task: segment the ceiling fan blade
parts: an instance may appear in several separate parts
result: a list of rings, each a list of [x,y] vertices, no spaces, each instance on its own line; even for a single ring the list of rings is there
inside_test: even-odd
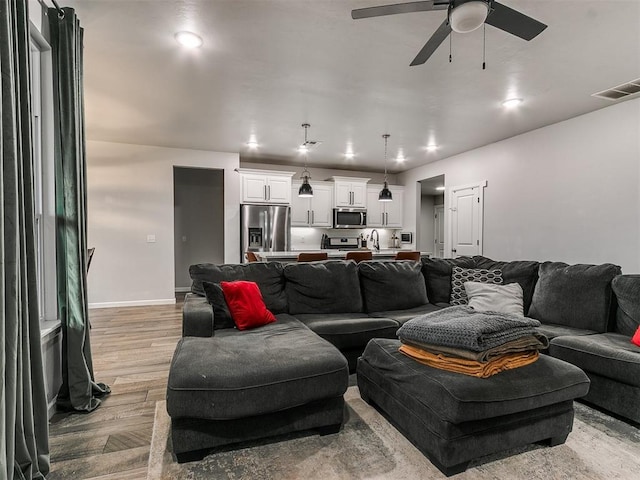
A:
[[[411,63],[410,66],[412,66],[424,64],[451,32],[452,30],[448,21],[446,18],[436,31],[423,47]]]
[[[433,10],[434,2],[433,0],[428,0],[424,1],[417,1],[405,3],[379,6],[351,10],[352,19],[358,19],[405,13],[410,13],[422,11],[428,11]]]
[[[491,10],[485,22],[486,23],[514,35],[526,40],[530,40],[534,38],[544,30],[548,26],[532,18],[495,1],[491,2]]]

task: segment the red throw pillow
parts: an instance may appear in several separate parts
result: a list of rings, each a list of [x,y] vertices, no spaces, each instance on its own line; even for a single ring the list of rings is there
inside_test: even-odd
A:
[[[634,345],[640,346],[640,326],[639,326],[631,340],[631,343],[636,344]]]
[[[239,330],[244,330],[268,324],[276,321],[274,315],[266,308],[259,288],[255,282],[243,281],[224,282],[224,281],[220,283],[231,315],[236,325]]]

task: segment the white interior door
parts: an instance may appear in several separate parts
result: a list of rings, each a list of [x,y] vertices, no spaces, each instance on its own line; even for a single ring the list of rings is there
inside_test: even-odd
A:
[[[453,257],[482,255],[483,189],[487,182],[483,185],[475,185],[452,188],[450,198],[452,241],[452,248],[451,252]]]
[[[434,208],[434,256],[437,258],[444,258],[445,239],[444,218],[444,205],[436,205]]]

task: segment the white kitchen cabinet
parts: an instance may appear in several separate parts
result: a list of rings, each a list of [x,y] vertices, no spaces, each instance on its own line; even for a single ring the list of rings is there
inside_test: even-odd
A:
[[[390,202],[381,202],[378,200],[379,194],[383,187],[383,185],[369,185],[367,189],[367,227],[402,228],[403,218],[404,188],[400,186],[388,185],[389,190],[391,191],[393,200]]]
[[[258,203],[289,204],[291,201],[291,179],[295,172],[266,171],[243,169],[239,169],[241,177],[241,195],[242,203]]]
[[[334,188],[335,196],[334,203],[335,207],[343,207],[366,208],[366,195],[368,178],[340,177],[335,176],[331,178],[334,182]]]
[[[309,198],[304,198],[298,197],[298,192],[301,182],[292,182],[291,195],[291,223],[292,227],[332,227],[333,191],[333,184],[326,182],[310,182],[313,190],[313,197]]]

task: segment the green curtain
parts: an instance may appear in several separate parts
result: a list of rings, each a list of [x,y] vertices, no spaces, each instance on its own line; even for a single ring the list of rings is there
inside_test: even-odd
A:
[[[94,377],[91,352],[86,280],[87,248],[85,153],[83,83],[83,32],[73,8],[63,8],[63,15],[53,8],[48,10],[54,81],[55,165],[56,233],[58,312],[62,327],[62,384],[58,393],[57,403],[59,408],[89,412],[98,407],[101,402],[100,397],[111,392],[109,387],[95,381]]]
[[[43,479],[49,470],[47,405],[42,361],[36,279],[31,125],[30,62],[29,28],[27,6],[25,0],[0,0],[0,72],[1,87],[0,120],[2,133],[0,139],[1,172],[0,191],[2,214],[0,221],[0,260],[3,272],[0,278],[1,314],[0,339],[3,347],[0,359],[2,380],[0,384],[0,479]]]

